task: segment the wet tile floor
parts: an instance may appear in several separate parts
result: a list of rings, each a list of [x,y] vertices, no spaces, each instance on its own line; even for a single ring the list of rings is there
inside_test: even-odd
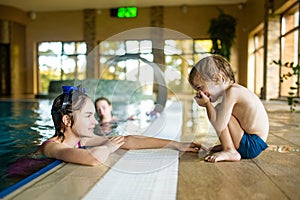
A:
[[[300,182],[300,107],[296,113],[291,113],[286,102],[274,101],[263,102],[268,113],[270,124],[270,129],[267,141],[269,147],[255,159],[242,160],[239,162],[225,162],[213,164],[201,161],[191,154],[187,154],[180,158],[179,169],[178,188],[177,199],[256,199],[300,199],[300,192],[299,188]]]

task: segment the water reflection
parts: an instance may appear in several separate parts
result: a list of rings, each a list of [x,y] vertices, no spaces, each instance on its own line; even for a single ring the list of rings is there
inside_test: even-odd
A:
[[[275,151],[280,153],[284,153],[297,152],[297,153],[300,152],[300,149],[296,147],[292,147],[287,145],[269,145],[268,150]]]
[[[0,116],[0,154],[1,158],[0,167],[0,175],[1,179],[0,184],[0,190],[15,182],[9,179],[6,179],[6,170],[9,165],[14,162],[19,158],[31,155],[36,149],[38,145],[51,135],[55,134],[54,133],[53,128],[49,122],[51,119],[50,111],[51,105],[51,100],[34,100],[30,101],[0,101],[0,107],[1,111]]]
[[[193,100],[193,96],[190,96],[190,98],[182,99],[183,105],[183,109],[182,113],[183,119],[182,133],[181,140],[187,140],[191,141],[192,140],[198,143],[201,143],[204,147],[204,148],[208,149],[213,146],[219,142],[219,140],[214,129],[210,123],[207,116],[205,108],[198,106],[196,102]]]
[[[183,119],[184,121],[182,129],[182,138],[188,137],[192,135],[196,136],[194,141],[204,144],[205,148],[208,149],[214,145],[219,143],[219,140],[216,134],[207,117],[206,113],[205,108],[199,107],[192,99],[192,95],[190,95],[190,98],[186,97],[181,99],[184,103]],[[300,129],[300,125],[299,121],[300,117],[300,112],[292,113],[285,111],[275,111],[268,112],[270,126],[269,139],[266,141],[272,144],[272,136],[277,136],[285,139],[283,140],[291,142],[296,146],[280,145],[269,145],[268,149],[274,151],[282,153],[294,152],[298,153],[300,150],[299,146],[297,146],[298,136]],[[206,151],[201,154],[205,155]]]
[[[118,123],[117,121],[113,121],[111,122],[107,122],[101,123],[97,125],[96,126],[94,130],[94,132],[96,135],[105,136],[113,136],[122,135],[122,133],[121,133],[119,128]]]

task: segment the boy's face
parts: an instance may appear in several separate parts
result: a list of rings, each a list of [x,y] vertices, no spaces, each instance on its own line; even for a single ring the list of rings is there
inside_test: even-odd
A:
[[[217,84],[216,82],[210,81],[205,81],[201,78],[200,74],[197,73],[194,78],[191,85],[192,87],[196,92],[196,96],[201,97],[200,92],[200,91],[204,93],[210,100],[211,102],[215,102],[220,96],[222,92],[221,84]]]
[[[208,97],[210,97],[210,93],[207,86],[206,82],[202,79],[200,75],[197,73],[194,77],[192,82],[191,84],[192,88],[196,91],[196,96],[201,97],[200,91],[201,91]]]

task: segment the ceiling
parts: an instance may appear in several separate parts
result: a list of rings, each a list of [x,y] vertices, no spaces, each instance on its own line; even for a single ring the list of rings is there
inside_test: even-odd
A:
[[[115,8],[125,6],[147,7],[156,6],[174,6],[187,5],[185,6],[194,5],[224,5],[245,3],[248,0],[0,0],[0,5],[12,6],[20,9],[24,11],[33,11],[37,12],[52,11],[65,11],[72,10],[95,9],[100,9]]]

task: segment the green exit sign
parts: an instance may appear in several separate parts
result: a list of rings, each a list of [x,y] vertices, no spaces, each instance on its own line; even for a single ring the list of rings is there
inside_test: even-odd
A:
[[[118,7],[120,8],[115,8],[110,10],[110,13],[112,17],[125,18],[133,18],[137,16],[137,7]]]

